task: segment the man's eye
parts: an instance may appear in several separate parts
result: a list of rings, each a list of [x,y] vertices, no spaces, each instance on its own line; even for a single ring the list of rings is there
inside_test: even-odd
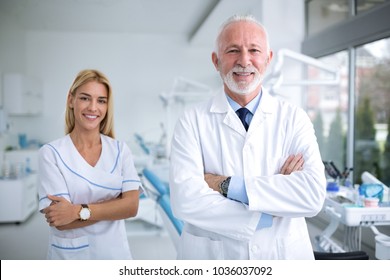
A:
[[[236,49],[231,49],[233,50],[228,50],[227,54],[228,53],[237,53],[240,51]]]

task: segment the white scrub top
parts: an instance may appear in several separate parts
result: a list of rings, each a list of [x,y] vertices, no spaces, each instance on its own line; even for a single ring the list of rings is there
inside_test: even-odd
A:
[[[126,144],[101,134],[102,149],[100,158],[93,168],[80,154],[74,145],[69,135],[63,137],[43,146],[39,152],[39,176],[40,180],[39,193],[39,211],[50,205],[51,200],[47,198],[47,194],[64,197],[74,204],[91,204],[115,198],[124,192],[139,189],[141,185],[133,160],[131,152]],[[47,259],[132,259],[129,247],[124,220],[116,220],[114,221],[100,221],[94,224],[82,228],[60,231],[51,226]]]

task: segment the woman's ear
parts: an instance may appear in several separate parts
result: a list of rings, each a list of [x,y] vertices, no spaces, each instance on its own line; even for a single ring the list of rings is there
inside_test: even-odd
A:
[[[73,109],[73,94],[72,96],[71,92],[68,93],[67,102],[70,109]]]

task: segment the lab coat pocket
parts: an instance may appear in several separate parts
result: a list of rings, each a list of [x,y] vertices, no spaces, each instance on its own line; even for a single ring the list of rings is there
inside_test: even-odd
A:
[[[181,238],[181,245],[179,257],[180,259],[197,260],[195,259],[202,260],[211,260],[224,259],[223,249],[223,245],[222,241],[213,240],[208,237],[201,237],[193,235],[185,231],[183,231]]]
[[[64,259],[77,260],[86,260],[90,259],[90,252],[88,238],[87,236],[84,236],[76,238],[63,238],[56,236],[52,236],[49,249],[48,256],[49,259],[60,260]]]
[[[311,246],[310,240],[306,240],[303,236],[294,235],[286,238],[282,238],[277,241],[278,245],[278,251],[279,259],[283,259],[288,260],[288,259],[303,260],[308,260],[313,259],[313,250]]]

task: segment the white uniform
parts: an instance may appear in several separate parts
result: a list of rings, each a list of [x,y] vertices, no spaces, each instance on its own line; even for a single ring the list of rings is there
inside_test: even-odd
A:
[[[101,155],[95,167],[90,166],[76,149],[69,135],[42,146],[39,152],[39,170],[40,174],[39,201],[39,210],[45,209],[52,202],[47,198],[48,194],[64,197],[74,204],[90,204],[115,198],[123,192],[139,189],[141,183],[134,165],[131,153],[127,145],[104,135],[101,135],[102,147]],[[124,220],[100,221],[92,225],[75,229],[60,231],[54,227],[50,227],[50,235],[48,253],[48,259],[132,259],[128,243]]]
[[[247,132],[228,102],[225,94],[221,92],[208,102],[186,111],[177,123],[172,141],[170,172],[171,202],[174,215],[185,222],[181,238],[181,247],[178,257],[182,259],[313,259],[313,252],[306,224],[305,217],[315,216],[321,209],[325,198],[326,182],[324,169],[312,124],[304,111],[271,96],[263,88],[263,95]],[[209,188],[204,179],[204,172],[228,176],[236,175],[244,178],[250,206],[228,199]],[[287,157],[301,152],[304,157],[304,170],[287,175],[278,174]],[[256,230],[262,212],[273,215],[273,227]]]

